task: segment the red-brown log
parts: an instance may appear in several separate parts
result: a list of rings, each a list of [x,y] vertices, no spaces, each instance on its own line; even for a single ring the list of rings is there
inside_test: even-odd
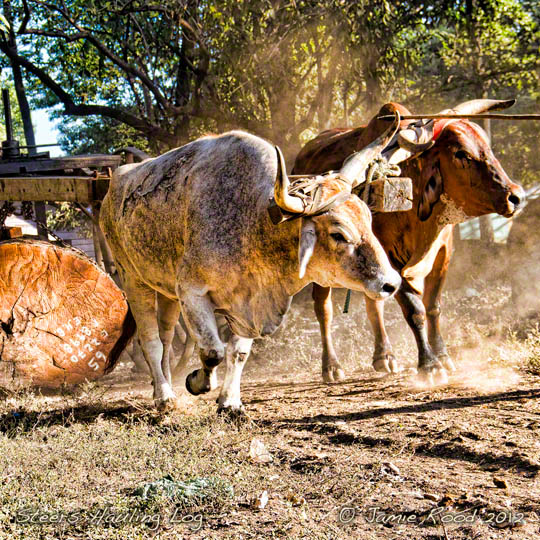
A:
[[[18,239],[0,242],[0,374],[4,384],[19,386],[31,385],[53,387],[97,379],[112,369],[136,328],[123,293],[109,276],[92,260],[78,250],[37,240]]]

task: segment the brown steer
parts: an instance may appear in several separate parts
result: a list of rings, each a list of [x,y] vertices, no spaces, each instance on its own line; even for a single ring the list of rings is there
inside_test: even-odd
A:
[[[406,212],[381,213],[373,215],[373,230],[386,252],[392,265],[400,272],[403,280],[396,298],[415,337],[419,353],[419,373],[431,383],[447,381],[445,368],[453,370],[454,366],[447,353],[439,326],[440,307],[439,302],[452,251],[452,226],[469,218],[495,212],[506,217],[512,216],[519,206],[524,195],[521,187],[511,181],[493,154],[486,134],[477,124],[464,120],[438,120],[429,122],[402,121],[401,128],[410,127],[420,129],[425,126],[423,138],[411,142],[421,152],[401,164],[402,175],[413,180],[413,209]],[[411,113],[402,105],[390,103],[383,106],[367,127],[327,130],[310,142],[297,155],[292,174],[313,174],[339,168],[346,157],[374,139],[384,130],[387,123],[377,117],[398,112],[403,115]],[[331,332],[332,312],[331,289],[314,284],[313,291],[315,310],[321,329],[323,349],[322,378],[329,383],[343,378],[344,374],[333,347]],[[375,335],[374,370],[395,373],[397,366],[384,325],[384,302],[365,297],[367,313]],[[449,113],[471,114],[509,107],[515,102],[483,99],[464,102]]]

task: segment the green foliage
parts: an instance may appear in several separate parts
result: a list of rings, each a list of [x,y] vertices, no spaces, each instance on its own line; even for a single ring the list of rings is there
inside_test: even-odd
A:
[[[20,144],[24,144],[24,134],[23,125],[13,82],[8,75],[8,70],[4,70],[0,75],[0,88],[7,88],[9,92],[12,116],[13,134],[14,138],[20,141]],[[5,141],[6,137],[4,111],[3,105],[0,97],[0,140]]]
[[[4,32],[8,32],[10,28],[9,22],[7,20],[1,13],[0,15],[0,31]]]
[[[203,0],[130,0],[75,0],[27,1],[27,18],[22,0],[11,0],[12,18],[22,57],[30,60],[35,69],[26,71],[35,108],[63,104],[67,114],[61,125],[64,148],[70,152],[109,151],[129,143],[155,154],[208,133],[243,127],[282,145],[289,160],[306,139],[323,129],[342,124],[359,125],[386,101],[402,101],[414,111],[437,111],[468,99],[480,97],[518,97],[518,112],[537,112],[539,96],[539,8],[532,0],[470,0],[411,2],[324,0]],[[534,179],[539,171],[534,159],[535,126],[499,124],[492,125],[495,147],[508,159],[526,152],[527,178]],[[7,46],[0,38],[0,48],[7,54]]]
[[[64,230],[69,231],[77,229],[80,234],[88,238],[92,237],[92,225],[89,218],[73,203],[65,202],[58,203],[55,211],[47,211],[47,218],[46,223],[48,228],[52,230]]]
[[[61,134],[59,141],[62,148],[66,153],[75,155],[82,154],[105,153],[113,153],[121,148],[128,146],[134,146],[148,153],[152,152],[148,141],[142,134],[131,127],[109,118],[91,116],[83,120],[71,117],[65,118],[58,128]]]

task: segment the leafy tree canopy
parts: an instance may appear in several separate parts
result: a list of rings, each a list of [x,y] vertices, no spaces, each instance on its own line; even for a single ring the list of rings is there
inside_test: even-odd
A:
[[[434,111],[474,97],[519,97],[519,112],[538,110],[539,94],[539,6],[532,0],[474,0],[399,2],[377,0],[159,0],[4,0],[4,13],[11,30],[0,30],[0,52],[20,63],[28,79],[34,107],[59,105],[67,116],[61,128],[68,151],[108,151],[129,141],[156,153],[184,143],[206,133],[241,127],[282,145],[290,160],[303,142],[322,129],[337,125],[358,125],[388,100],[403,102],[414,111]],[[535,171],[533,127],[499,122],[493,126],[494,143],[508,156],[518,148],[531,148],[530,168]],[[13,35],[19,47],[14,51]]]

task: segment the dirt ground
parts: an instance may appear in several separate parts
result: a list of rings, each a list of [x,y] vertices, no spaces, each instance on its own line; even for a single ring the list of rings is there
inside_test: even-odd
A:
[[[198,399],[188,395],[178,383],[179,409],[161,416],[152,409],[149,378],[133,375],[127,362],[97,383],[53,393],[5,390],[0,406],[0,450],[3,456],[0,495],[0,538],[106,538],[349,539],[535,539],[540,537],[540,401],[540,338],[536,312],[518,313],[512,308],[508,284],[502,279],[488,284],[484,278],[469,277],[444,294],[444,333],[458,369],[445,387],[425,388],[418,384],[413,368],[416,360],[416,347],[394,301],[388,303],[387,324],[403,372],[390,376],[377,375],[370,367],[372,344],[361,297],[353,294],[351,314],[336,313],[338,352],[349,378],[341,383],[328,385],[321,383],[318,332],[309,300],[295,302],[284,328],[272,339],[259,342],[246,368],[242,390],[249,421],[237,422],[215,415],[217,391]],[[145,500],[133,493],[136,488],[167,476],[180,480],[217,478],[223,487],[205,497],[181,502],[163,494]],[[336,311],[343,306],[343,291],[335,295]]]

